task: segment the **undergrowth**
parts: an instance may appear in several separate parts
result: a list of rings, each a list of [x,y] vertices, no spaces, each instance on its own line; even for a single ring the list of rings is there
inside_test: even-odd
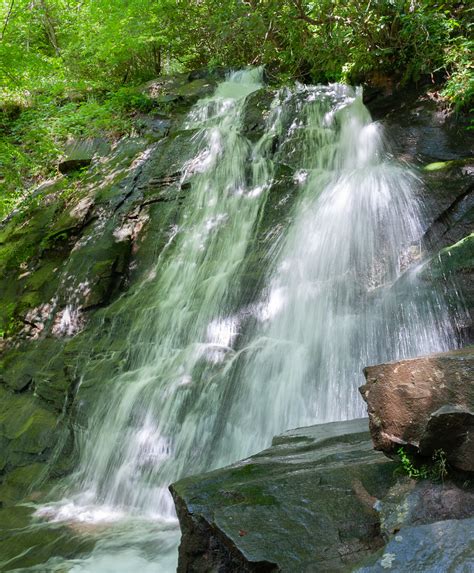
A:
[[[52,92],[37,94],[29,100],[10,101],[8,105],[0,106],[0,131],[3,136],[0,140],[0,221],[24,197],[26,188],[30,188],[41,182],[58,174],[57,167],[67,141],[76,138],[104,137],[112,141],[133,133],[133,116],[139,111],[150,111],[154,105],[152,100],[140,92],[137,88],[124,87],[112,92],[93,90]]]

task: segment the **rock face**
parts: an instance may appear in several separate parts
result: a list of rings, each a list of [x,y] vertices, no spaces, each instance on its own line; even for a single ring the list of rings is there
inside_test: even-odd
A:
[[[360,390],[368,406],[370,426],[375,448],[390,454],[394,454],[400,445],[405,445],[422,455],[431,457],[436,450],[444,450],[449,463],[454,467],[466,471],[474,471],[474,346],[461,350],[398,362],[369,367],[364,370],[367,382]]]
[[[183,534],[181,545],[178,572],[240,571],[285,571],[289,572],[344,571],[383,545],[378,512],[373,508],[378,498],[383,497],[394,482],[393,472],[396,465],[373,450],[367,430],[367,421],[365,419],[316,426],[290,431],[274,439],[272,447],[242,462],[201,476],[186,478],[171,486]]]
[[[71,141],[66,147],[65,152],[65,156],[62,161],[59,162],[58,169],[60,173],[65,174],[89,166],[95,157],[106,156],[110,151],[110,146],[105,139],[97,138],[89,138],[87,139]]]
[[[424,240],[425,253],[428,259],[422,270],[423,277],[427,282],[442,281],[446,285],[452,307],[460,306],[459,332],[462,345],[474,343],[474,335],[471,318],[474,314],[474,247],[471,234],[474,227],[474,132],[468,129],[470,120],[450,113],[438,100],[435,86],[433,91],[421,94],[411,88],[388,96],[375,98],[366,102],[374,118],[382,123],[390,139],[391,150],[398,159],[416,167],[423,185],[420,200],[423,206],[427,225]]]
[[[143,87],[157,105],[152,113],[136,115],[136,137],[125,138],[112,146],[100,139],[74,142],[65,151],[63,171],[91,164],[79,179],[63,175],[42,185],[0,225],[0,511],[9,516],[11,506],[47,485],[41,483],[70,472],[76,462],[74,433],[86,423],[99,395],[115,374],[127,367],[129,352],[126,341],[137,305],[144,299],[133,295],[172,238],[188,190],[181,182],[183,164],[195,154],[194,131],[182,129],[182,118],[197,99],[209,95],[226,70],[217,70],[213,75],[205,71],[162,78]],[[424,270],[427,282],[455,280],[468,306],[474,306],[472,236],[465,238],[472,226],[472,156],[463,127],[449,122],[432,101],[414,99],[377,114],[396,143],[395,155],[419,168],[426,187],[420,199],[427,209],[426,255],[430,259]],[[242,272],[242,305],[254,303],[262,286],[266,256],[278,229],[287,225],[297,193],[289,153],[275,165],[275,178]],[[361,530],[348,531],[354,524],[319,528],[323,546],[331,547],[320,562],[339,566],[380,543],[368,504]],[[253,142],[260,136],[275,92],[265,87],[248,98],[242,131]],[[338,498],[341,491],[352,492],[350,482],[336,476],[342,466],[318,466],[321,477],[320,500],[328,492]],[[367,449],[360,450],[372,471],[387,471],[393,465],[380,454],[371,453],[367,437]],[[284,447],[316,450],[317,437],[302,438],[303,431]],[[301,515],[298,535],[307,540],[312,536],[305,532],[304,516],[317,521],[291,490]],[[434,417],[456,424],[470,414],[443,410]],[[298,468],[302,488],[310,492],[314,484],[302,461]],[[242,566],[242,554],[227,549],[227,541],[219,542],[222,553]],[[276,461],[272,471],[281,476],[288,465]],[[352,469],[366,476],[366,470],[364,464],[354,462]],[[252,540],[244,525],[237,541]],[[257,554],[259,568],[275,567]],[[359,448],[341,438],[342,451]],[[440,428],[434,422],[428,429],[437,436]],[[246,504],[235,497],[235,512]],[[359,501],[347,506],[360,513]],[[324,480],[335,480],[333,490]],[[371,497],[358,490],[366,501]],[[259,503],[268,511],[271,504]],[[0,555],[8,555],[2,546]],[[230,507],[233,496],[226,498]]]

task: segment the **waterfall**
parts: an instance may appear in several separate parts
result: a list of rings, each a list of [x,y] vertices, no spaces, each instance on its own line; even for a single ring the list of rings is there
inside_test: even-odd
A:
[[[262,87],[261,69],[234,73],[218,86],[213,96],[197,103],[185,119],[184,128],[193,132],[196,154],[183,166],[181,183],[186,192],[180,218],[165,249],[141,287],[132,296],[141,303],[129,335],[130,358],[126,370],[111,378],[80,442],[80,463],[66,499],[39,512],[56,520],[104,521],[124,518],[157,520],[165,530],[175,520],[167,485],[179,478],[233,461],[268,446],[272,436],[292,427],[364,416],[364,409],[358,391],[364,365],[447,349],[454,345],[454,328],[440,293],[426,289],[416,276],[424,225],[416,195],[417,175],[391,159],[380,126],[372,121],[358,91],[344,85],[279,89],[267,115],[264,134],[253,144],[241,134],[247,96]],[[275,226],[271,248],[262,260],[263,286],[250,301],[242,297],[240,279],[261,224],[261,214],[271,200],[276,171],[284,167],[292,173],[296,195],[288,199],[288,224]],[[77,571],[101,571],[97,561],[91,570],[85,562]]]
[[[298,157],[294,160],[295,176],[301,187],[292,223],[282,239],[282,244],[267,273],[267,287],[258,309],[259,323],[242,350],[244,365],[239,368],[233,394],[222,427],[223,436],[216,464],[228,462],[267,447],[270,437],[288,428],[366,416],[366,408],[359,396],[358,387],[363,384],[363,368],[368,365],[451,349],[455,343],[455,332],[441,293],[417,280],[416,268],[412,273],[405,271],[420,255],[420,239],[424,231],[420,207],[415,192],[420,183],[413,172],[391,160],[384,143],[380,125],[373,123],[359,94],[344,86],[316,87],[300,86],[290,98],[297,100],[285,138],[274,160],[284,161],[288,149]]]

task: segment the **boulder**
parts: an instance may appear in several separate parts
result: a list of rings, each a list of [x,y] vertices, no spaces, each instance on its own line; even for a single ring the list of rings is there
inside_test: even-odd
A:
[[[436,450],[443,450],[449,464],[455,468],[465,471],[474,471],[474,346],[465,349],[369,367],[364,370],[367,381],[360,391],[368,406],[370,428],[375,448],[390,455],[395,454],[401,444],[423,456],[431,457]]]
[[[309,571],[345,571],[382,546],[379,514],[373,507],[387,492],[395,480],[394,470],[397,465],[372,449],[366,419],[320,425],[290,431],[274,439],[272,447],[256,455],[228,467],[199,476],[185,478],[171,486],[183,535],[179,552],[178,572],[239,571],[284,572]]]
[[[269,449],[225,468],[181,480],[170,487],[176,506],[182,532],[177,573],[202,573],[211,571],[242,572],[278,572],[305,573],[349,571],[381,572],[388,568],[398,572],[413,570],[420,571],[451,570],[446,565],[454,562],[460,571],[468,571],[472,560],[474,493],[470,480],[416,481],[406,476],[399,466],[371,448],[366,418],[296,429],[275,437]],[[445,564],[439,570],[432,567],[437,563]]]
[[[176,111],[183,104],[186,106],[192,105],[201,98],[208,96],[212,93],[216,85],[216,80],[217,76],[212,78],[210,74],[194,74],[183,73],[170,76],[162,76],[145,84],[142,88],[143,93],[160,105],[163,105],[169,109],[173,108]]]

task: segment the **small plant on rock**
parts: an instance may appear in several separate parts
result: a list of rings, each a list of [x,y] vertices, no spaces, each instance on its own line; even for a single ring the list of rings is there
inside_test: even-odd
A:
[[[443,481],[449,475],[449,467],[447,460],[446,453],[441,449],[436,450],[433,454],[430,464],[417,465],[402,446],[397,451],[400,462],[400,471],[413,479],[419,480],[426,479],[430,479],[434,481]]]

